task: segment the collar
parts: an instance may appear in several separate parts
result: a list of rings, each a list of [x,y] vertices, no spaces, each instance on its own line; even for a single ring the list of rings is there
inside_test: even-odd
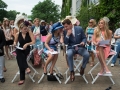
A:
[[[75,37],[75,32],[74,25],[72,27],[72,32]]]

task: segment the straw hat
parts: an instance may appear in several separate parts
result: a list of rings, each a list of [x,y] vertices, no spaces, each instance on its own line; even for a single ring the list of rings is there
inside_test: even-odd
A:
[[[19,29],[18,28],[18,22],[23,19],[25,21],[29,20],[28,19],[27,16],[19,14],[17,14],[16,17],[14,24],[15,28]]]
[[[111,20],[107,17],[103,17],[103,20],[107,22],[107,23]]]
[[[73,25],[76,24],[77,20],[75,17],[69,16],[65,16],[67,17],[63,20],[68,19],[69,19]]]
[[[9,21],[7,17],[6,19],[4,16],[3,20],[4,18],[4,21]]]

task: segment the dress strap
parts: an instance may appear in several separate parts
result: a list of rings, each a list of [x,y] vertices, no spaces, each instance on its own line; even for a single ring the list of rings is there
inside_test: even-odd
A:
[[[101,33],[101,39],[104,40],[105,40],[102,34],[102,31]]]

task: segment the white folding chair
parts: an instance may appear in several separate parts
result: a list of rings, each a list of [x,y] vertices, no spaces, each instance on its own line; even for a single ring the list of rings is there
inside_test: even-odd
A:
[[[42,58],[45,63],[47,59],[47,55],[43,52],[43,46],[41,49],[39,48],[38,54],[41,55]],[[62,75],[62,74],[55,65],[54,67],[56,71],[55,73],[54,71],[53,75],[56,77],[57,81],[61,84],[62,83],[60,79],[57,75],[56,72],[57,72]],[[44,72],[43,72],[41,77],[38,81],[39,84],[42,80],[43,80],[45,76]],[[51,66],[52,62],[48,64],[47,68],[47,72],[49,72],[49,70]],[[60,45],[58,45],[58,53],[60,53]],[[50,75],[50,73],[46,73],[48,74],[46,75]],[[38,45],[38,47],[39,47],[39,46]]]
[[[99,61],[97,57],[97,59],[98,61],[96,65],[92,67],[92,69],[87,73],[91,75],[92,79],[93,79],[92,84],[94,84],[96,80],[97,80],[99,76],[105,76],[109,77],[112,83],[115,84],[115,83],[112,78],[111,76],[113,76],[111,72],[111,74],[107,74],[99,75],[98,73],[96,77],[93,76],[92,71],[98,66],[100,62]],[[111,48],[110,54],[108,54],[112,56],[106,60],[106,65],[110,65],[109,64],[113,58],[116,54],[118,52],[114,51],[116,50],[116,49],[116,44],[114,49],[115,49],[115,50],[113,50]],[[96,56],[97,56],[96,51],[93,47],[92,50],[95,55]],[[93,46],[93,45],[92,44],[92,46]]]
[[[33,75],[29,74],[27,74],[32,81],[35,82],[35,80],[33,79],[36,74],[39,74],[33,67],[30,63],[31,62],[29,62],[33,52],[36,50],[34,49],[32,49],[32,44],[31,46],[31,50],[28,56],[27,57],[27,62],[29,67],[34,71]],[[20,73],[19,70],[15,75],[11,82],[13,83],[17,77]],[[12,52],[11,53],[12,55]]]
[[[81,76],[79,72],[78,74],[76,71],[80,72],[80,65],[82,64],[83,60],[84,59],[79,60],[79,56],[77,56],[77,57],[74,61],[73,59],[74,67],[75,76]],[[65,71],[66,77],[65,85],[66,83],[67,85],[67,83],[70,79],[70,74],[68,77],[69,68]],[[87,84],[88,84],[88,82],[85,76],[85,75],[86,74],[82,75],[82,77]],[[68,45],[64,45],[66,46],[66,55],[67,53],[67,49]]]

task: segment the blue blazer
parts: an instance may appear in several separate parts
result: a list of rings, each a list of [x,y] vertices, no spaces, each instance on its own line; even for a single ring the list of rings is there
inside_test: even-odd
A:
[[[68,39],[66,36],[67,32],[67,30],[64,30],[64,42],[67,46],[68,44],[68,49],[72,48],[72,46],[76,44],[81,44],[79,43],[84,42],[86,44],[87,39],[85,34],[82,28],[83,27],[78,26],[74,26],[74,28],[75,36],[74,36],[71,34]]]
[[[40,30],[40,34],[41,32],[42,36],[46,36],[48,33],[46,29],[45,30],[45,26],[39,26]],[[35,26],[32,26],[31,29],[33,33]]]

